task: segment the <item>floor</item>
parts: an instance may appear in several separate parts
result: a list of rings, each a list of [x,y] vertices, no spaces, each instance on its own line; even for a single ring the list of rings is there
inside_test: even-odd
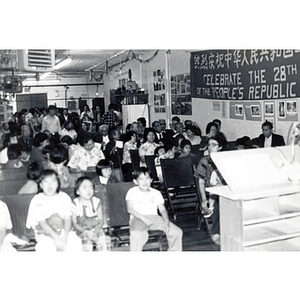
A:
[[[180,227],[183,231],[183,251],[220,251],[220,246],[215,244],[211,239],[206,228],[203,223],[199,231],[198,226],[198,221],[196,216],[179,216],[176,221],[170,219],[173,223]],[[167,242],[165,238],[163,240],[163,250],[167,250]]]

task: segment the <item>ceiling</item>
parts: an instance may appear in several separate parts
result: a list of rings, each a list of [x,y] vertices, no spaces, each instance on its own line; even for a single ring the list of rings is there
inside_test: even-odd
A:
[[[57,74],[67,76],[65,77],[88,74],[89,70],[91,70],[96,74],[104,73],[106,70],[106,60],[108,63],[108,67],[111,68],[119,65],[128,60],[135,58],[146,60],[152,56],[157,50],[145,50],[137,49],[139,50],[119,49],[59,49],[55,51],[55,64],[68,57],[72,57],[72,62],[56,71]],[[19,72],[17,66],[17,50],[0,50],[0,61],[1,75],[4,75],[14,69],[15,74],[24,75],[30,77],[36,75],[33,73]]]

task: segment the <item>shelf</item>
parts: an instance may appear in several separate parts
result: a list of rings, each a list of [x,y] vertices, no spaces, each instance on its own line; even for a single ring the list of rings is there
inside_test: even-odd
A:
[[[300,251],[300,237],[296,237],[292,238],[278,241],[274,242],[271,242],[254,246],[250,246],[245,248],[244,250],[247,251]]]
[[[270,221],[271,222],[254,224],[250,226],[244,226],[244,247],[248,247],[266,243],[274,242],[278,241],[292,238],[296,237],[300,237],[300,214],[294,217]]]

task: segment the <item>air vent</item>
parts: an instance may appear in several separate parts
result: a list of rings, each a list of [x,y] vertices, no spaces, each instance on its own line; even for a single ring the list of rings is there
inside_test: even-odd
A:
[[[55,54],[54,50],[41,50],[36,49],[32,50],[19,50],[18,53],[18,66],[19,70],[23,71],[32,72],[47,72],[52,71],[54,70],[55,62]]]

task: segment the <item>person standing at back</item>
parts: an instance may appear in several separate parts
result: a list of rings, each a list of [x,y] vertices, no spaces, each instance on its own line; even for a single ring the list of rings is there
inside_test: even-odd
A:
[[[119,124],[119,120],[117,115],[116,115],[114,111],[115,109],[115,105],[112,103],[111,103],[108,108],[108,111],[106,113],[105,112],[101,118],[101,122],[100,120],[101,125],[104,124],[108,125],[109,129],[113,127],[118,125]]]
[[[61,134],[61,127],[59,118],[55,115],[55,113],[56,107],[53,105],[49,105],[48,109],[47,110],[48,114],[43,118],[42,123],[42,130],[40,131],[44,132],[44,130],[49,130],[50,134],[55,133],[57,132],[60,136]]]

